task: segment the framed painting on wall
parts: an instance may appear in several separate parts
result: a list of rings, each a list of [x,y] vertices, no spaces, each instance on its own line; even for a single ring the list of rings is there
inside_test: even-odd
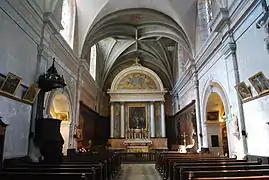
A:
[[[256,74],[249,78],[250,83],[251,83],[257,92],[259,94],[266,93],[264,92],[269,92],[269,82],[268,80],[262,72],[260,72]]]
[[[56,112],[57,119],[59,119],[63,121],[68,121],[69,119],[69,112]]]
[[[19,77],[14,74],[10,73],[9,72],[1,86],[0,90],[5,93],[13,96],[16,95],[17,90],[21,83],[22,79],[22,78]]]
[[[32,84],[27,90],[24,95],[23,98],[23,100],[28,101],[26,102],[32,103],[34,102],[40,90],[40,87],[39,89],[37,84]]]
[[[129,128],[132,129],[146,129],[147,127],[146,111],[146,107],[129,107]]]
[[[219,111],[214,111],[212,112],[207,112],[207,120],[210,121],[217,121],[219,118]]]
[[[242,82],[238,84],[235,86],[235,88],[241,100],[245,100],[252,97],[252,94],[249,88],[245,83],[246,82]]]

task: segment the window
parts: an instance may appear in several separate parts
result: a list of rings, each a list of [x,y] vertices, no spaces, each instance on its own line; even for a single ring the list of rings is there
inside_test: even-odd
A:
[[[63,0],[62,8],[62,12],[61,23],[63,27],[63,31],[62,29],[61,32],[60,32],[66,41],[70,46],[72,49],[73,47],[73,41],[74,33],[75,15],[75,4],[74,0]]]
[[[95,80],[96,76],[96,60],[97,54],[96,49],[96,45],[94,45],[91,47],[90,58],[90,73],[94,80]]]

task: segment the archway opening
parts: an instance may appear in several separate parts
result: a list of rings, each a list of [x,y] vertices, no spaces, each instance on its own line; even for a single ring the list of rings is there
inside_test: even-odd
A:
[[[59,119],[61,120],[61,124],[60,131],[63,138],[64,139],[63,152],[64,155],[67,155],[68,144],[69,142],[70,124],[71,120],[70,114],[71,116],[70,109],[70,104],[67,96],[63,94],[58,94],[54,96],[54,97],[50,107],[50,115],[54,118]]]
[[[209,145],[209,150],[212,154],[216,155],[220,155],[229,156],[228,144],[227,131],[226,123],[225,121],[226,117],[225,110],[223,102],[221,98],[216,92],[212,92],[209,97],[207,102],[206,111],[207,132]]]

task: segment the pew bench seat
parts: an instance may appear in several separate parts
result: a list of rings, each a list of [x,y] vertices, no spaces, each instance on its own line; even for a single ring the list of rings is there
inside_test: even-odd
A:
[[[58,180],[95,180],[94,174],[88,173],[50,173],[32,172],[1,172],[0,175],[0,179],[3,180],[15,180],[28,179],[47,180],[57,179]]]

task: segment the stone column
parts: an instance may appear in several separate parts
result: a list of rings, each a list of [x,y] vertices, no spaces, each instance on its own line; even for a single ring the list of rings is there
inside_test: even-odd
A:
[[[154,111],[154,102],[151,102],[150,105],[150,137],[153,137],[154,139],[155,135],[155,126]]]
[[[194,83],[196,94],[196,104],[195,102],[196,108],[196,117],[197,129],[197,133],[196,131],[198,138],[198,148],[200,151],[202,147],[207,148],[208,148],[207,137],[207,128],[206,123],[204,127],[201,119],[200,98],[199,83],[198,74],[194,60],[192,61],[193,65],[194,77]]]
[[[120,137],[123,138],[124,138],[125,133],[125,129],[124,116],[124,103],[121,103],[121,123],[120,128],[121,126]]]
[[[110,138],[114,138],[114,105],[115,104],[111,103],[110,108],[111,111],[110,116]]]
[[[164,106],[164,102],[161,102],[161,137],[165,137],[166,136],[165,129],[165,115]]]

